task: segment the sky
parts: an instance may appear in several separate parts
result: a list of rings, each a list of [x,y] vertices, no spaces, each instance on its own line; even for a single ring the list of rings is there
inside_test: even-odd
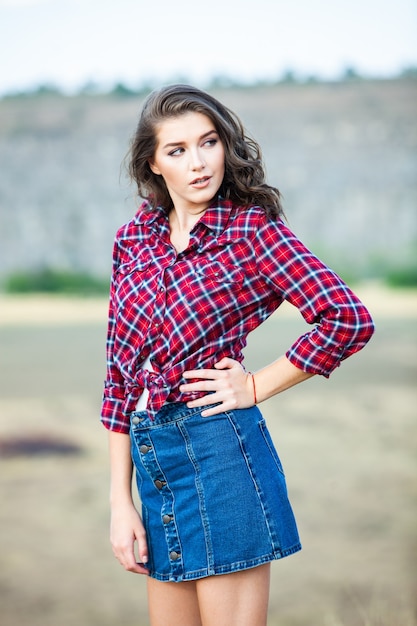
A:
[[[214,77],[224,76],[243,83],[279,79],[289,69],[301,78],[312,76],[327,79],[339,78],[349,66],[365,76],[389,77],[410,66],[417,67],[417,0],[193,0],[0,0],[0,94],[31,89],[42,84],[53,84],[68,92],[74,92],[89,82],[108,88],[120,81],[134,88],[149,82],[154,86],[180,79],[202,86]]]

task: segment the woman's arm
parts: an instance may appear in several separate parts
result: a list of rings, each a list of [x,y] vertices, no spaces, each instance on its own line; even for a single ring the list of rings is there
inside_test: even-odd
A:
[[[118,244],[117,235],[113,249],[113,268],[110,287],[106,347],[106,377],[101,412],[101,420],[104,426],[109,430],[118,432],[129,433],[130,425],[122,409],[126,395],[124,379],[115,361],[114,355],[117,338],[117,322],[116,291],[116,273],[119,261]]]
[[[278,359],[260,370],[254,375],[254,381],[256,392],[257,403],[267,399],[294,386],[299,383],[311,378],[314,374],[302,370],[293,365],[284,355]]]
[[[205,391],[209,394],[187,403],[190,408],[199,407],[211,404],[222,403],[201,413],[204,417],[239,408],[246,408],[271,397],[313,376],[314,374],[303,371],[292,364],[284,355],[283,356],[260,370],[252,376],[245,371],[239,362],[229,358],[224,358],[215,365],[215,369],[203,369],[184,372],[184,378],[199,378],[199,381],[182,385],[179,389],[183,392]]]
[[[342,361],[364,347],[371,337],[374,330],[372,318],[364,305],[342,280],[299,241],[295,235],[282,223],[276,223],[261,215],[252,241],[258,276],[262,277],[264,283],[281,301],[286,300],[298,309],[312,329],[299,337],[285,354],[259,371],[254,377],[248,375],[236,361],[226,357],[214,365],[214,369],[206,369],[184,372],[184,377],[201,380],[179,386],[182,392],[207,392],[205,396],[187,403],[191,408],[216,403],[220,405],[204,411],[203,415],[212,415],[227,410],[247,407],[283,391],[316,374],[327,377]],[[256,391],[255,399],[253,383]]]
[[[110,489],[111,523],[110,537],[113,553],[125,569],[132,572],[142,574],[148,574],[148,570],[144,566],[148,560],[148,556],[146,537],[142,521],[134,505],[132,497],[132,463],[130,451],[130,439],[129,435],[112,431],[109,432],[110,472],[111,472]],[[137,550],[139,558],[139,563],[135,555],[135,542],[137,546]]]

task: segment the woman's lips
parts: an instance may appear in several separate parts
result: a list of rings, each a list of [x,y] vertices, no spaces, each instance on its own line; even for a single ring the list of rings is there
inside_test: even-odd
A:
[[[208,185],[211,179],[211,177],[206,177],[201,177],[197,178],[192,181],[191,181],[190,185],[194,187],[202,188]]]

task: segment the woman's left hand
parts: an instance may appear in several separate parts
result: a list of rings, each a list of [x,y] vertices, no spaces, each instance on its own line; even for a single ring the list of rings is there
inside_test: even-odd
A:
[[[199,407],[214,404],[218,405],[202,412],[202,416],[208,417],[229,410],[251,407],[255,404],[254,397],[253,383],[250,374],[246,372],[240,363],[233,359],[225,357],[215,364],[213,369],[204,369],[185,371],[184,378],[201,379],[196,382],[187,383],[180,386],[180,391],[184,393],[199,392],[208,392],[203,397],[187,402],[189,408]]]

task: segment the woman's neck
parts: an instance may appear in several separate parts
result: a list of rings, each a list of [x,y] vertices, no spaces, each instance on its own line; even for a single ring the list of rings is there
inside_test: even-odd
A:
[[[188,212],[179,212],[174,209],[172,209],[169,215],[170,235],[170,240],[178,254],[188,247],[190,232],[205,211],[197,214],[192,214]]]
[[[169,214],[169,223],[171,231],[176,230],[189,233],[205,212],[206,208],[199,210],[194,213],[190,211],[172,208]]]

